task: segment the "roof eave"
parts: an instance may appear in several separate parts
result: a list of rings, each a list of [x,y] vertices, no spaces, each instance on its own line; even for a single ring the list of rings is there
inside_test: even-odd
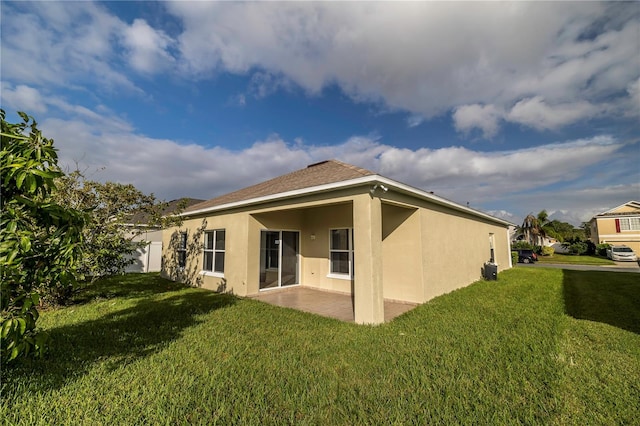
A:
[[[229,203],[219,205],[182,213],[178,216],[185,217],[194,216],[237,208],[261,204],[274,201],[279,201],[319,193],[328,192],[340,189],[345,189],[370,184],[382,184],[399,192],[429,201],[439,205],[443,206],[497,223],[507,226],[515,225],[509,222],[479,211],[458,204],[435,195],[379,175],[368,175],[362,177],[333,183],[315,186],[286,192]]]

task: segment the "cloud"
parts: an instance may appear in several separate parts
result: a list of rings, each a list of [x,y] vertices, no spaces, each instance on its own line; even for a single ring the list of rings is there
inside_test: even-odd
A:
[[[124,91],[130,94],[142,94],[142,90],[133,82],[127,72],[129,67],[139,72],[148,73],[166,68],[174,59],[169,53],[173,41],[161,31],[153,29],[143,20],[137,19],[130,25],[110,13],[101,5],[90,2],[58,2],[28,3],[3,3],[2,36],[2,68],[3,80],[51,89],[58,87],[67,89],[86,90],[84,85],[88,85],[101,92]]]
[[[30,114],[37,113],[43,113],[47,111],[47,107],[39,91],[31,87],[24,85],[19,85],[14,88],[9,83],[2,82],[0,88],[1,86],[2,105],[11,107],[18,111],[26,112]]]
[[[252,76],[247,94],[259,98],[296,87],[311,95],[320,95],[325,87],[336,85],[356,102],[371,102],[383,111],[406,111],[410,127],[436,116],[452,113],[456,129],[465,135],[478,128],[486,139],[497,135],[503,122],[513,122],[538,130],[557,129],[595,116],[636,117],[627,110],[634,107],[627,92],[640,78],[639,34],[640,14],[632,3],[561,2],[547,3],[525,2],[502,3],[478,2],[461,4],[456,2],[351,2],[344,4],[328,2],[166,2],[161,7],[180,23],[170,31],[153,27],[143,19],[126,22],[110,13],[104,5],[90,2],[51,2],[47,3],[8,3],[3,6],[2,69],[4,81],[38,87],[82,88],[86,84],[102,92],[120,91],[143,94],[130,70],[147,75],[160,72],[180,75],[184,79],[207,79],[224,72]]]
[[[419,115],[411,115],[406,119],[407,125],[410,128],[416,127],[423,123],[425,121],[424,117],[423,117]]]
[[[599,112],[597,107],[587,102],[578,102],[555,105],[548,105],[542,97],[536,95],[536,97],[524,99],[515,104],[506,117],[510,121],[522,124],[527,125],[538,130],[543,130],[556,129],[575,122],[575,121],[588,118],[593,116]]]
[[[139,19],[135,19],[131,26],[125,27],[123,33],[123,41],[129,50],[129,60],[132,67],[138,71],[145,73],[153,73],[158,72],[164,69],[173,61],[173,57],[167,51],[174,41],[161,31],[156,30],[149,26],[145,20]]]
[[[217,146],[207,147],[194,144],[182,144],[172,140],[151,138],[139,133],[126,121],[104,108],[92,110],[52,98],[45,104],[65,111],[65,118],[47,118],[40,125],[46,135],[55,138],[62,164],[72,168],[76,162],[91,170],[106,169],[95,178],[132,183],[146,192],[153,192],[163,198],[171,199],[183,196],[210,198],[301,168],[313,162],[334,158],[376,171],[385,176],[440,195],[463,204],[469,202],[474,207],[491,208],[492,203],[515,197],[517,209],[526,208],[535,199],[539,204],[532,209],[561,209],[571,197],[564,195],[551,202],[558,190],[553,186],[570,184],[579,189],[596,183],[597,171],[613,166],[622,176],[624,166],[615,165],[617,157],[630,147],[610,136],[601,136],[561,142],[523,149],[483,152],[460,147],[404,149],[383,143],[379,136],[354,136],[337,145],[329,146],[308,145],[298,138],[289,143],[274,134],[242,150],[233,150]],[[637,177],[637,171],[630,170],[627,163],[627,173]]]
[[[182,21],[184,30],[177,38],[184,72],[204,77],[222,71],[242,74],[260,70],[268,75],[275,75],[298,85],[311,94],[321,93],[323,88],[335,84],[356,101],[380,102],[387,110],[403,110],[426,119],[453,111],[456,125],[464,134],[478,127],[488,139],[496,134],[504,119],[539,130],[554,129],[603,113],[618,116],[609,106],[623,96],[627,86],[638,79],[640,72],[637,35],[640,30],[639,14],[633,4],[513,2],[508,4],[485,2],[459,4],[455,2],[359,3],[304,2],[276,3],[262,2],[205,4],[197,2],[167,3],[167,9]],[[262,96],[273,92],[274,86],[267,90],[257,90]]]
[[[467,134],[476,128],[481,129],[485,138],[489,139],[496,135],[499,129],[499,124],[505,113],[493,105],[476,105],[465,105],[455,108],[453,113],[454,127],[459,131]]]

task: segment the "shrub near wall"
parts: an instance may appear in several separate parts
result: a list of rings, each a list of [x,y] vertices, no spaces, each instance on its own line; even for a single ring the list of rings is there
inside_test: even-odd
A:
[[[596,245],[596,252],[598,256],[606,257],[607,255],[607,248],[608,250],[611,246],[610,244],[604,243],[605,244],[600,244]]]
[[[549,246],[543,246],[542,249],[542,253],[540,253],[544,256],[553,256],[555,252],[555,250],[553,247]]]

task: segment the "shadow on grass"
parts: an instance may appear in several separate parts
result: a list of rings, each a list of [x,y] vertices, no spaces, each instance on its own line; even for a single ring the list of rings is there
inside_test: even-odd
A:
[[[61,387],[70,381],[80,378],[91,369],[99,365],[110,371],[159,351],[182,336],[184,330],[203,321],[197,316],[234,304],[237,300],[233,295],[199,291],[186,291],[161,299],[143,299],[134,306],[112,312],[98,319],[59,327],[48,330],[51,340],[48,354],[42,360],[27,360],[9,373],[11,377],[4,377],[17,384],[29,380],[29,377],[37,376],[38,390],[55,389]]]
[[[563,294],[566,313],[575,318],[605,323],[640,335],[640,275],[636,273],[606,272],[589,271],[563,270]]]
[[[93,301],[98,301],[106,299],[121,298],[127,299],[148,296],[168,292],[182,290],[186,288],[185,284],[173,281],[160,277],[159,273],[130,273],[123,275],[119,275],[106,278],[100,279],[92,283],[87,283],[73,298],[70,304],[84,304]]]

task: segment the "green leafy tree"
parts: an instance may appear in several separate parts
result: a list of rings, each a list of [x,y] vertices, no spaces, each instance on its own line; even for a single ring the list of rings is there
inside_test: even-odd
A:
[[[159,229],[179,222],[179,218],[171,215],[164,216],[167,207],[167,203],[157,201],[153,194],[147,196],[132,185],[112,182],[103,183],[87,179],[81,171],[77,170],[58,179],[55,196],[58,202],[72,208],[88,212],[90,219],[84,229],[84,247],[80,270],[85,275],[94,279],[98,277],[123,273],[126,267],[135,262],[133,254],[137,249],[146,246],[147,242],[139,240],[138,236],[150,229]],[[184,208],[184,204],[178,204],[173,213],[179,212]]]
[[[540,219],[532,214],[528,214],[525,218],[521,227],[520,228],[523,233],[525,240],[526,241],[533,245],[542,245],[542,240],[546,235],[541,223]],[[543,213],[545,217],[547,212],[543,210],[539,215]]]
[[[1,123],[1,145],[0,165],[2,187],[0,231],[1,304],[0,353],[3,364],[28,355],[40,355],[45,351],[47,338],[45,334],[37,330],[36,325],[39,316],[37,308],[42,296],[48,297],[66,293],[76,285],[77,277],[75,272],[81,255],[82,241],[82,230],[86,217],[81,211],[60,205],[53,200],[54,181],[64,176],[57,163],[57,156],[53,140],[43,137],[34,119],[23,113],[18,113],[23,121],[19,123],[10,123],[5,120],[5,111],[0,109]]]

